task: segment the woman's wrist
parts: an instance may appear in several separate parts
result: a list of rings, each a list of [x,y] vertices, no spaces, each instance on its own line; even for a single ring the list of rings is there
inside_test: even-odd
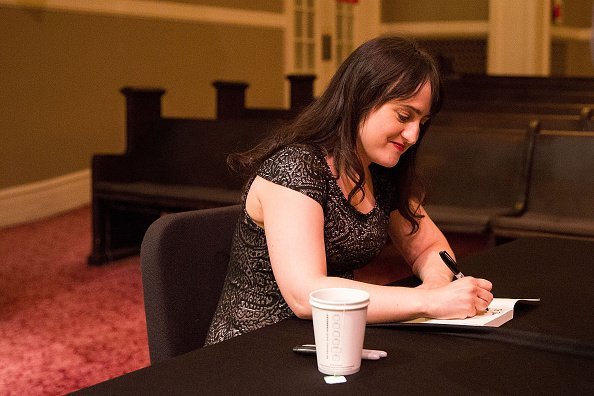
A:
[[[416,317],[425,317],[429,318],[433,317],[436,309],[436,299],[432,288],[424,287],[422,285],[417,288],[422,290],[418,290],[418,297],[417,301],[419,305],[416,308]]]

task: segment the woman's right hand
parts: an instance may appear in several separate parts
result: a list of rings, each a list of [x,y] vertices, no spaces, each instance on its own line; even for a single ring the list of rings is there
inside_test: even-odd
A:
[[[468,276],[459,279],[439,288],[427,289],[428,297],[428,303],[427,316],[440,319],[457,319],[471,317],[485,310],[489,305],[493,298],[491,291],[492,285],[489,280]]]

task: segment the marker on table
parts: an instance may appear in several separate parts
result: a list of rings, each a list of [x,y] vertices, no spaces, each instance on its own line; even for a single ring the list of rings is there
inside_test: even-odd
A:
[[[457,264],[451,256],[445,251],[440,251],[439,254],[442,259],[444,262],[453,273],[457,280],[463,277],[465,276],[458,270]]]
[[[380,360],[378,359],[388,356],[386,351],[377,350],[363,349],[362,352],[362,359],[369,360]],[[312,355],[316,355],[316,346],[313,344],[305,344],[303,345],[299,345],[293,348],[293,351],[300,354]]]

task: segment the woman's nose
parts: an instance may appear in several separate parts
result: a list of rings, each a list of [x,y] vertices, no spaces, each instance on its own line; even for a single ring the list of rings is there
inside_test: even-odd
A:
[[[406,127],[402,134],[403,138],[407,141],[408,144],[413,145],[417,142],[420,132],[420,122],[412,122],[406,125]]]

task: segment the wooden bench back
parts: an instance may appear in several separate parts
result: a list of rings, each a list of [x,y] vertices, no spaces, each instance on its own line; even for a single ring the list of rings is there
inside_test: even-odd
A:
[[[561,216],[582,217],[588,217],[594,219],[594,132],[545,131],[536,135],[534,154],[530,182],[530,194],[527,208],[529,212],[547,213]]]
[[[432,120],[432,127],[440,126],[466,127],[471,126],[478,127],[483,126],[515,129],[528,127],[532,123],[538,123],[541,129],[580,131],[594,130],[594,122],[592,119],[593,112],[590,110],[580,115],[548,114],[516,113],[473,112],[451,111],[443,111],[435,116]]]
[[[419,148],[418,159],[419,172],[426,181],[428,189],[428,204],[446,206],[472,208],[507,208],[511,211],[521,209],[525,201],[527,171],[534,131],[527,128],[510,129],[487,127],[457,127],[432,125]]]
[[[175,184],[232,189],[240,189],[243,183],[242,177],[231,172],[226,163],[227,156],[232,153],[244,151],[253,147],[266,135],[279,125],[276,121],[255,119],[245,120],[208,120],[164,118],[154,126],[153,130],[145,135],[142,141],[136,143],[142,146],[137,148],[133,163],[138,178],[142,181],[166,184]]]
[[[461,86],[477,89],[489,89],[494,88],[496,89],[509,88],[520,91],[545,89],[555,91],[589,91],[594,92],[594,78],[582,77],[557,77],[517,76],[498,76],[476,75],[463,75],[447,79],[445,82],[447,86],[454,88]]]
[[[513,102],[502,100],[498,101],[492,100],[466,100],[449,98],[444,103],[442,111],[475,112],[505,113],[532,114],[561,114],[579,116],[585,111],[594,107],[592,103],[556,103],[522,102]]]

